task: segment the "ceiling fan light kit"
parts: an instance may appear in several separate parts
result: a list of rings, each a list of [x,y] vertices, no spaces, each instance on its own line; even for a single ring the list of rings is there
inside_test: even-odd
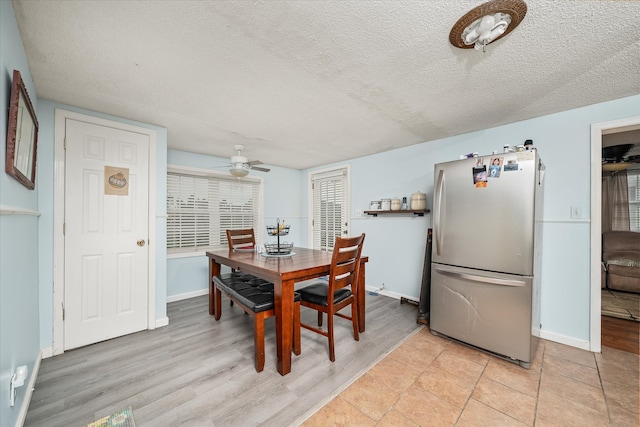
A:
[[[243,167],[241,166],[233,165],[230,170],[230,174],[236,177],[244,177],[248,175],[249,171]]]
[[[525,2],[521,0],[491,0],[475,8],[468,12],[457,21],[450,31],[449,38],[450,43],[454,46],[465,49],[473,48],[485,52],[487,45],[505,36],[515,29],[524,18],[527,11],[527,7]]]
[[[244,156],[241,155],[242,149],[243,151],[245,147],[242,145],[234,145],[234,150],[236,151],[236,155],[230,157],[230,166],[229,173],[233,176],[241,178],[246,176],[249,174],[249,170],[251,169],[264,172],[269,172],[271,169],[256,166],[264,163],[258,160],[250,161]]]
[[[631,164],[632,163],[623,162],[619,163],[603,163],[602,166],[602,171],[607,172],[619,172],[623,170],[626,170]]]

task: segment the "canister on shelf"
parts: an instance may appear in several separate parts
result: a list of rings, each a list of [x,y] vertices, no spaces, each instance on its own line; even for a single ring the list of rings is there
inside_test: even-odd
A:
[[[419,192],[412,193],[411,198],[411,209],[414,210],[422,210],[426,209],[426,194],[418,191]]]
[[[391,199],[382,199],[381,202],[381,210],[386,211],[391,210]]]
[[[391,206],[390,206],[392,211],[396,211],[401,209],[402,203],[400,199],[398,198],[395,198],[391,199]]]

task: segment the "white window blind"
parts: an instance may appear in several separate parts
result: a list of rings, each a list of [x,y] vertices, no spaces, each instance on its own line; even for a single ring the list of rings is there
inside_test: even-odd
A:
[[[341,236],[347,232],[347,216],[348,212],[347,201],[347,169],[339,169],[326,173],[312,175],[313,206],[313,248],[323,250],[332,250],[336,237]]]
[[[640,232],[640,169],[629,169],[627,172],[629,203],[629,211],[630,231]]]
[[[176,172],[170,171],[167,176],[167,248],[169,253],[190,252],[227,247],[226,229],[254,228],[255,232],[259,233],[261,181],[249,179],[239,180],[233,177],[226,178],[220,175],[200,175],[193,173]]]

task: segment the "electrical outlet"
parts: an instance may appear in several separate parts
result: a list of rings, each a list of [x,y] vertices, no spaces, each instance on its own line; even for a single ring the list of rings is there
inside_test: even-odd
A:
[[[357,217],[361,217],[363,215],[363,211],[359,209],[355,211],[355,216]]]
[[[571,206],[571,219],[581,219],[582,217],[582,206],[576,206],[578,205],[574,206]]]

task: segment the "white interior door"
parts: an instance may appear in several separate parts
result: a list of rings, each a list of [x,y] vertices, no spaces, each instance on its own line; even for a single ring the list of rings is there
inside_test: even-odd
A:
[[[64,233],[65,237],[64,290],[64,348],[70,349],[142,330],[148,328],[148,264],[149,260],[148,241],[149,229],[148,206],[149,135],[68,119],[66,123]]]

